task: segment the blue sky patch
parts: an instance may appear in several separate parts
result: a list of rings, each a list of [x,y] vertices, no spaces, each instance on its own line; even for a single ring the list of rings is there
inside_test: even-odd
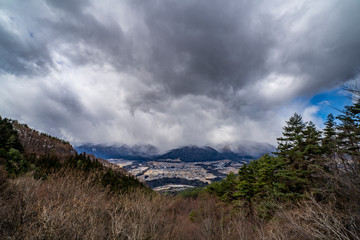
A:
[[[341,110],[347,105],[351,105],[352,103],[351,99],[351,95],[342,89],[341,88],[337,88],[330,91],[326,91],[321,93],[314,96],[310,99],[310,104],[318,106],[320,109],[316,115],[320,117],[325,121],[328,114],[332,113],[335,116],[339,115]]]

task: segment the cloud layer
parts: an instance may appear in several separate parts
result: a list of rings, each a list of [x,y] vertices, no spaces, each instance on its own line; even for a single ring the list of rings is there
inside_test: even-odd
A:
[[[283,121],[296,111],[313,120],[317,107],[293,99],[308,97],[354,78],[360,68],[360,17],[358,13],[360,2],[356,0],[299,1],[225,1],[211,0],[185,1],[131,0],[82,1],[30,0],[25,2],[16,0],[0,3],[0,114],[21,120],[38,129],[66,138],[76,144],[87,142],[100,143],[150,143],[163,149],[180,145],[195,144],[220,144],[243,140],[267,141],[272,143],[281,132]]]

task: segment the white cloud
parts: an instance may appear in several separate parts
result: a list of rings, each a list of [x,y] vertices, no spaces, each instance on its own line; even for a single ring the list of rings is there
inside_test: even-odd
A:
[[[76,144],[85,142],[102,143],[153,144],[162,149],[191,144],[218,144],[242,141],[265,141],[275,144],[285,122],[295,111],[302,114],[305,121],[321,122],[317,116],[320,106],[309,106],[306,99],[320,91],[333,88],[337,84],[351,78],[360,64],[360,32],[358,26],[360,18],[355,9],[360,5],[358,1],[350,0],[345,3],[336,0],[316,2],[305,0],[292,2],[274,1],[229,1],[223,3],[205,0],[193,1],[53,1],[12,1],[1,4],[0,17],[0,71],[0,114],[25,122],[37,129],[65,138]]]

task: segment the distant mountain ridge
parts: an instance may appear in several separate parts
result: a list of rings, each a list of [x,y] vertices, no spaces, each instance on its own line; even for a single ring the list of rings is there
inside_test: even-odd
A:
[[[107,159],[111,159],[142,160],[170,160],[178,159],[184,162],[195,162],[214,161],[227,159],[232,160],[256,159],[267,153],[275,152],[275,147],[267,143],[247,142],[246,143],[240,144],[228,145],[224,147],[220,147],[218,150],[208,146],[201,147],[195,146],[185,146],[170,150],[163,154],[159,154],[157,148],[151,145],[136,145],[132,147],[125,145],[115,145],[109,146],[105,145],[87,144],[75,147],[78,152],[85,152],[89,154],[93,154],[96,156]]]
[[[170,151],[165,154],[156,157],[156,159],[179,159],[184,162],[195,162],[210,161],[214,161],[223,159],[220,153],[216,150],[208,146],[204,147],[190,146],[186,146],[184,147],[170,150]]]

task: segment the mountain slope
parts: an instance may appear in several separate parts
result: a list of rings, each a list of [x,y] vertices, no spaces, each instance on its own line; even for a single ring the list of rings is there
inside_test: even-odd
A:
[[[114,164],[86,153],[78,154],[74,148],[68,142],[37,131],[30,128],[25,124],[19,124],[16,120],[4,119],[0,118],[0,165],[13,177],[20,176],[25,173],[28,173],[36,178],[46,179],[50,175],[57,172],[65,171],[79,171],[86,176],[90,172],[96,175],[97,181],[99,181],[105,186],[109,186],[109,190],[120,191],[126,191],[135,188],[147,188],[144,184],[140,182],[126,170]]]
[[[210,161],[214,161],[222,159],[222,157],[219,153],[219,152],[214,149],[210,147],[185,146],[187,147],[185,147],[180,148],[171,150],[165,154],[162,155],[157,157],[157,159],[179,159],[184,162],[193,162]]]
[[[51,136],[47,134],[41,133],[28,127],[26,124],[21,124],[16,121],[11,121],[13,129],[17,131],[18,137],[26,155],[30,155],[34,154],[38,157],[43,157],[48,155],[52,155],[57,157],[62,161],[71,156],[75,156],[76,152],[69,142]]]

